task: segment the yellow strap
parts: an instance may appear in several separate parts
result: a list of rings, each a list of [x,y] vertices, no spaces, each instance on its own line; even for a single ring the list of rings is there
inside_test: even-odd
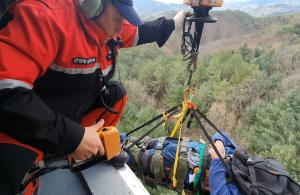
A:
[[[176,152],[176,156],[174,164],[173,174],[172,181],[172,187],[175,188],[176,188],[177,184],[176,173],[178,162],[179,157],[180,145],[181,136],[182,130],[182,126],[183,126],[181,122],[180,124],[180,129],[178,138],[178,142]]]
[[[172,129],[172,133],[171,133],[170,137],[174,137],[176,133],[178,128],[182,122],[185,115],[188,110],[188,108],[186,104],[183,104],[183,106],[182,113],[180,117],[176,123],[176,124],[173,130]]]
[[[170,137],[174,137],[180,124],[181,124],[183,120],[185,115],[186,115],[186,113],[188,110],[187,98],[191,90],[190,89],[186,89],[184,93],[183,101],[182,104],[182,108],[181,113],[180,113],[176,116],[180,116],[176,123],[175,127],[173,129],[171,135],[170,133]]]
[[[194,94],[194,90],[189,88],[185,90],[182,104],[182,108],[181,113],[180,112],[177,116],[180,118],[177,121],[175,126],[171,133],[170,137],[174,137],[180,125],[180,129],[178,137],[178,142],[176,151],[176,155],[173,168],[172,185],[173,188],[176,188],[177,184],[176,174],[179,157],[180,149],[181,137],[183,125],[183,120],[188,110],[188,106],[187,102],[188,96],[189,96],[191,92],[193,96]],[[184,189],[182,193],[184,195],[185,195]]]

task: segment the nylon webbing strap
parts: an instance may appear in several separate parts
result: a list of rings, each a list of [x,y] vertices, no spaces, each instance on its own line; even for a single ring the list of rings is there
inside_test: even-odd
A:
[[[256,179],[256,175],[254,167],[254,164],[252,159],[248,159],[247,163],[249,168],[249,170],[251,181],[252,193],[250,194],[255,195],[259,195],[259,193]]]
[[[168,179],[172,180],[174,171],[174,164],[173,164],[170,170],[168,177]]]
[[[153,171],[153,173],[155,180],[154,180],[156,185],[160,183],[158,182],[161,182],[162,178],[161,172],[162,172],[160,164],[161,164],[161,161],[163,161],[163,157],[160,154],[160,152],[156,151],[152,158],[152,162],[151,164],[152,168],[151,168]]]
[[[182,137],[180,148],[180,153],[179,155],[183,157],[187,158],[188,146],[188,142],[191,140],[185,137],[183,139]]]
[[[205,192],[206,189],[205,189],[207,173],[208,159],[208,148],[206,147],[204,151],[204,154],[202,162],[202,171],[200,175],[200,178],[198,182],[199,182],[201,189],[200,187],[200,191],[198,191],[198,193],[203,192]]]
[[[158,142],[156,146],[156,150],[162,150],[163,149],[163,145],[166,138],[167,137],[160,137],[159,139],[158,137]]]
[[[177,185],[185,182],[179,181],[178,183],[177,179],[178,178],[176,175],[179,158],[181,141],[182,130],[183,126],[183,122],[187,113],[189,109],[187,100],[190,93],[193,93],[193,90],[189,88],[185,90],[183,98],[182,107],[181,113],[179,115],[179,119],[178,119],[174,128],[170,136],[170,137],[174,137],[176,134],[179,127],[178,140],[176,152],[176,155],[174,163],[172,179],[172,187],[175,188],[176,188],[177,192],[180,188],[183,189],[183,186],[181,186]],[[179,165],[180,169],[184,169],[185,165],[183,164],[182,166],[181,164]],[[185,148],[182,150],[186,150]],[[181,177],[180,180],[182,179]]]
[[[205,149],[206,145],[203,143],[201,143],[200,146],[199,150],[200,150],[199,156],[200,154],[199,163],[199,169],[195,177],[194,184],[194,192],[198,194],[199,194],[199,190],[201,186],[201,184],[199,180],[200,176],[202,172],[202,168],[203,160],[205,153]],[[204,169],[203,171],[205,171]]]
[[[160,166],[161,174],[162,178],[166,178],[164,165],[163,155],[162,158],[160,162]]]
[[[175,136],[177,131],[180,125],[181,127],[182,125],[182,124],[187,112],[188,112],[189,108],[188,107],[187,99],[189,95],[189,94],[193,92],[194,91],[193,90],[189,89],[189,88],[185,90],[183,98],[182,107],[181,113],[180,113],[177,115],[173,117],[177,117],[179,118],[176,123],[175,127],[173,129],[171,135],[170,133],[170,137],[174,137]]]
[[[183,103],[182,108],[182,112],[181,110],[180,116],[177,122],[176,123],[176,124],[170,135],[170,137],[174,137],[175,136],[178,129],[181,124],[182,126],[182,122],[185,115],[188,110],[188,109],[187,105]]]
[[[144,177],[142,164],[142,160],[145,150],[146,149],[142,148],[139,153],[137,165],[137,174],[142,180],[143,181],[144,181]]]
[[[179,194],[180,193],[183,191],[184,187],[184,183],[187,173],[189,167],[189,163],[187,159],[188,146],[188,142],[191,140],[185,137],[181,139],[180,146],[179,160],[178,163],[176,179],[177,179],[177,185],[176,190]]]
[[[187,174],[188,168],[189,164],[188,166],[188,161],[186,157],[184,157],[180,156],[179,158],[177,170],[177,176],[176,174],[177,183],[176,190],[179,194],[180,193],[183,191],[184,187],[184,182]]]
[[[175,188],[177,187],[177,183],[176,174],[179,157],[180,149],[180,143],[182,130],[182,126],[183,126],[181,122],[180,124],[180,129],[178,138],[178,142],[176,151],[176,155],[174,163],[173,173],[172,180],[172,187]]]
[[[154,176],[155,180],[154,179],[156,185],[160,182],[161,182],[163,177],[165,176],[164,172],[163,163],[163,157],[161,153],[163,148],[163,144],[166,138],[164,137],[162,137],[158,139],[158,143],[157,143],[155,152],[153,156],[152,155],[151,165],[151,169]]]

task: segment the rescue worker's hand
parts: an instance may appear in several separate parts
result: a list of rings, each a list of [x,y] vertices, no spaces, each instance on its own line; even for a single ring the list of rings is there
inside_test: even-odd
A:
[[[75,160],[85,160],[89,158],[93,155],[99,154],[101,156],[105,154],[105,151],[102,143],[98,133],[97,131],[104,125],[104,120],[102,119],[94,125],[89,127],[85,127],[85,132],[83,137],[79,145],[75,151],[71,154]]]
[[[220,154],[221,154],[222,158],[225,158],[225,154],[226,154],[224,145],[222,141],[218,140],[216,140],[215,143],[215,145]],[[213,148],[210,148],[209,150],[209,154],[210,154],[212,159],[218,159],[219,157],[218,158],[217,154]]]
[[[192,14],[193,13],[189,10],[183,10],[179,12],[174,16],[173,20],[174,18],[175,26],[175,30],[177,30],[182,29],[185,16],[191,16]]]

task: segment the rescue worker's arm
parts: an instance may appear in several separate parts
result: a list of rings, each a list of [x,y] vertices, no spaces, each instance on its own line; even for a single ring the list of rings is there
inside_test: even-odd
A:
[[[164,16],[153,21],[145,22],[142,26],[138,27],[138,38],[137,45],[139,45],[147,43],[156,42],[160,48],[161,47],[162,47],[168,39],[174,30],[175,28],[175,24],[173,19],[166,19]]]
[[[0,132],[3,132],[26,144],[33,146],[45,152],[53,153],[58,152],[63,152],[68,153],[74,151],[81,141],[84,134],[84,129],[78,124],[56,112],[52,111],[32,90],[34,81],[45,72],[47,68],[53,61],[57,53],[59,40],[54,36],[52,19],[38,1],[27,2],[16,4],[14,18],[8,23],[6,27],[0,30]]]
[[[155,42],[157,43],[159,47],[163,46],[164,44],[168,39],[175,28],[175,24],[173,19],[167,19],[163,17],[155,20],[154,21],[144,22],[144,24],[138,27],[132,25],[125,20],[123,21],[122,25],[121,38],[123,42],[123,46],[124,48],[131,47],[138,45]]]
[[[175,15],[173,19],[167,19],[164,17],[162,17],[152,21],[148,21],[144,22],[144,24],[138,27],[136,27],[132,25],[125,21],[123,24],[122,29],[121,36],[124,42],[124,47],[130,47],[143,44],[155,42],[157,43],[159,47],[162,47],[166,42],[167,41],[174,30],[181,30],[183,26],[184,17],[192,15],[191,11],[187,10],[184,10],[179,12]]]
[[[167,41],[174,30],[182,30],[183,25],[185,17],[192,15],[191,11],[187,10],[182,10],[175,15],[173,19],[167,19],[163,17],[156,20],[150,22],[146,22],[141,26],[139,28],[139,38],[137,42],[137,45],[153,42],[157,43],[159,47],[162,47],[166,42]]]
[[[210,194],[213,195],[239,195],[239,192],[237,187],[236,184],[232,183],[227,183],[227,181],[225,175],[225,170],[222,163],[220,159],[216,158],[218,159],[213,159],[211,162],[209,172],[209,184]]]
[[[217,155],[213,148],[209,148],[209,153],[210,155],[212,160],[211,161],[209,171],[209,184],[210,194],[213,195],[238,195],[239,193],[236,184],[232,183],[227,183],[226,175],[226,171],[222,162]],[[225,157],[225,150],[223,142],[219,140],[216,140],[215,143],[217,149],[223,158]]]

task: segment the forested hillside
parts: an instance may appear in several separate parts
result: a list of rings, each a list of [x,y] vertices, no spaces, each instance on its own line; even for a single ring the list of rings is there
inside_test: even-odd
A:
[[[199,55],[203,55],[215,53],[223,49],[238,49],[242,43],[246,43],[253,48],[258,46],[263,47],[269,44],[276,46],[281,45],[282,41],[285,45],[290,40],[292,40],[295,35],[283,34],[281,33],[285,27],[289,28],[300,23],[300,13],[292,15],[286,16],[263,17],[259,18],[253,17],[241,11],[218,11],[211,14],[212,16],[217,18],[218,22],[214,24],[206,24],[202,38],[202,48]],[[172,34],[171,38],[163,48],[166,52],[180,54],[181,31]],[[166,12],[163,14],[170,18],[177,12]],[[277,36],[279,32],[281,36]]]
[[[262,16],[281,15],[294,13],[299,12],[300,8],[300,1],[298,0],[249,0],[245,0],[243,1],[227,3],[226,0],[224,4],[225,4],[224,9],[240,10],[248,13],[254,16]]]
[[[193,100],[199,107],[219,128],[231,134],[238,144],[247,149],[253,154],[265,157],[272,156],[282,162],[294,178],[300,181],[300,15],[298,14],[281,17],[253,18],[241,12],[222,12],[217,14],[220,24],[211,24],[205,29],[204,42],[200,49],[201,55],[198,61],[198,67],[193,76],[193,83],[196,89],[196,95]],[[124,116],[118,128],[123,131],[128,131],[148,120],[152,117],[181,102],[183,90],[186,86],[187,76],[186,65],[178,53],[180,38],[178,31],[164,49],[160,49],[154,44],[120,51],[119,64],[121,72],[121,78],[127,87],[129,100]],[[190,131],[186,131],[185,135],[196,138],[202,137],[199,129],[194,125]],[[169,134],[162,128],[151,135],[155,137]],[[221,22],[226,20],[226,24]]]

